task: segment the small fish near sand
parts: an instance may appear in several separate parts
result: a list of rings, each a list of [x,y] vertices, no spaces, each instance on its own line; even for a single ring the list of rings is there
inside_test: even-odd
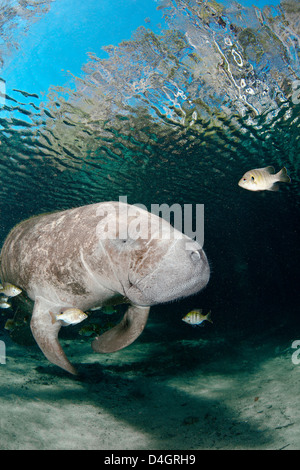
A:
[[[63,326],[75,325],[81,322],[87,318],[88,318],[88,315],[81,310],[76,308],[68,308],[63,312],[57,315],[52,315],[54,318],[54,320],[61,321]]]
[[[239,186],[247,190],[252,191],[262,191],[266,190],[271,191],[278,191],[279,187],[276,183],[280,182],[284,182],[289,183],[291,180],[287,173],[285,166],[279,172],[275,174],[275,170],[273,166],[268,166],[264,168],[255,169],[247,171],[243,176],[238,183]]]
[[[205,316],[202,312],[202,309],[194,309],[182,318],[182,321],[189,324],[193,326],[204,326],[203,323],[205,321],[209,321],[207,322],[213,323],[212,319],[211,318],[211,311],[209,311]]]
[[[18,295],[22,292],[22,290],[15,286],[9,283],[4,283],[2,286],[0,283],[0,294],[4,294],[6,296],[10,297],[14,297]]]

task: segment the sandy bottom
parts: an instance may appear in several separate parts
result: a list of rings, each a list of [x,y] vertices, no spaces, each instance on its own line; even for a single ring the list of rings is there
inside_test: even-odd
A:
[[[0,338],[6,345],[6,364],[0,364],[0,449],[103,449],[107,450],[246,449],[300,449],[300,409],[299,405],[300,365],[292,363],[292,336],[279,341],[280,332],[257,338],[243,338],[238,334],[220,337],[210,332],[207,336],[202,328],[198,338],[181,340],[175,339],[167,340],[164,333],[160,333],[159,325],[150,325],[139,340],[125,350],[110,355],[98,355],[92,352],[89,341],[81,338],[61,341],[70,360],[78,366],[80,375],[76,379],[49,363],[35,345],[24,347],[13,342],[5,331]]]

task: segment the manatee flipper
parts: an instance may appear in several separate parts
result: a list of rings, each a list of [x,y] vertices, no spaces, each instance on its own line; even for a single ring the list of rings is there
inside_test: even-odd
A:
[[[61,323],[55,320],[54,316],[51,312],[56,313],[57,306],[40,297],[36,297],[31,321],[30,325],[32,333],[38,345],[48,360],[54,364],[75,375],[78,373],[69,361],[66,356],[58,340],[58,333],[61,327]]]
[[[114,352],[124,348],[132,343],[142,332],[146,324],[149,315],[150,307],[142,307],[131,305],[127,310],[122,320],[119,324],[95,339],[92,343],[92,347],[95,352],[106,353]]]

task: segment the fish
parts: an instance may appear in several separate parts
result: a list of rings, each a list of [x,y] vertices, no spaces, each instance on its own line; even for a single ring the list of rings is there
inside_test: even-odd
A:
[[[19,317],[15,314],[13,318],[7,320],[5,324],[4,328],[8,330],[12,330],[23,325],[28,323],[29,317],[27,316],[23,317]]]
[[[87,325],[81,328],[79,332],[79,335],[83,336],[87,336],[88,337],[94,335],[99,334],[98,329],[99,331],[99,327],[97,325],[93,324],[89,325]]]
[[[3,300],[1,298],[0,304],[0,308],[3,309],[7,309],[11,307],[11,304],[5,301],[1,301]]]
[[[292,181],[291,180],[287,173],[285,166],[279,172],[275,174],[275,170],[273,166],[266,166],[268,167],[250,170],[245,173],[238,183],[239,186],[247,190],[252,191],[262,191],[266,190],[271,191],[277,191],[279,188],[276,183],[280,182],[284,182],[288,183]]]
[[[2,287],[2,285],[0,285],[0,294],[4,294],[6,296],[10,297],[14,297],[20,294],[22,291],[21,289],[17,287],[12,284],[8,283],[4,283]]]
[[[13,319],[8,319],[5,324],[4,327],[6,330],[10,331],[14,329],[15,327],[15,323]]]
[[[88,318],[88,315],[81,310],[76,308],[69,308],[57,315],[52,315],[53,320],[59,321],[62,322],[63,326],[74,325],[79,323]]]
[[[202,312],[202,309],[196,309],[192,310],[183,317],[182,320],[183,321],[194,326],[199,326],[201,325],[203,321],[207,321],[211,323],[214,323],[211,319],[211,311],[209,311],[205,316]]]
[[[110,306],[111,305],[107,306],[101,306],[93,307],[88,310],[93,311],[95,311],[101,309],[101,312],[107,314],[112,314],[117,312],[116,308],[114,306]]]
[[[102,312],[109,315],[113,314],[117,312],[116,308],[113,306],[103,306],[102,308]]]

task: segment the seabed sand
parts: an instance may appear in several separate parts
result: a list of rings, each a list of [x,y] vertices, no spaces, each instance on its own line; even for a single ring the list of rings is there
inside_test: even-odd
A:
[[[36,346],[24,347],[13,342],[5,331],[0,338],[6,342],[6,364],[0,364],[0,449],[103,449],[107,450],[246,449],[300,449],[300,409],[299,405],[300,365],[293,364],[291,344],[293,338],[279,342],[270,334],[260,338],[242,338],[238,333],[218,338],[214,332],[202,329],[198,337],[189,340],[167,339],[156,324],[148,327],[139,340],[123,351],[107,355],[99,355],[92,352],[89,341],[80,337],[76,340],[61,340],[69,359],[78,366],[80,376],[75,378],[49,363]]]

